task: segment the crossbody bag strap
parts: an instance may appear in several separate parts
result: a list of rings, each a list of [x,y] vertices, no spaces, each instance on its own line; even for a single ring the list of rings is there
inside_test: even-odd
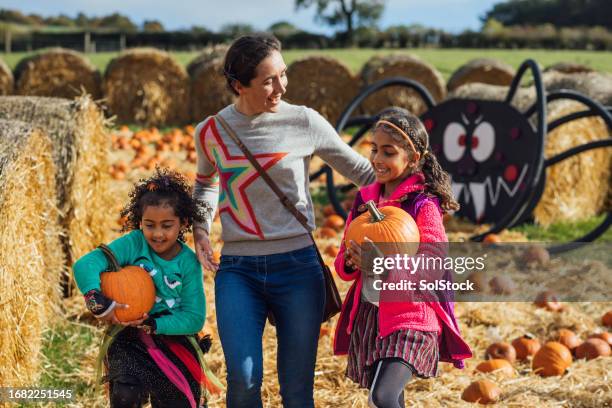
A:
[[[215,115],[214,117],[221,125],[226,132],[238,146],[263,179],[278,197],[285,208],[293,214],[294,216],[306,230],[316,247],[316,244],[312,235],[308,227],[308,220],[295,206],[281,190],[259,163],[225,120],[219,115]],[[317,253],[322,263],[322,258],[317,247]]]

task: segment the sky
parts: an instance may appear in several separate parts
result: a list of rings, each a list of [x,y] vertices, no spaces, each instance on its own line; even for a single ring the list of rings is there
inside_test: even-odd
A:
[[[226,23],[249,23],[257,29],[265,29],[273,23],[284,20],[310,32],[329,34],[335,30],[314,21],[315,7],[305,10],[295,11],[294,0],[180,0],[176,1],[160,0],[57,0],[50,1],[40,0],[0,0],[0,8],[17,9],[27,14],[36,13],[45,16],[57,15],[61,13],[73,17],[80,11],[89,16],[101,16],[117,12],[129,16],[134,23],[139,24],[146,20],[160,20],[167,30],[187,29],[195,25],[203,26],[213,31],[217,31]],[[479,30],[481,26],[480,17],[495,4],[503,0],[386,0],[386,5],[379,26],[383,29],[392,25],[418,23],[428,27],[437,28],[456,33],[466,29]]]

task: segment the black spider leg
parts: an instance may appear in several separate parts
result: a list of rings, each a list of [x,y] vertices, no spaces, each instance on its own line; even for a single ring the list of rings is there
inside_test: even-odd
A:
[[[514,198],[514,203],[512,207],[502,219],[495,223],[488,231],[471,237],[470,240],[478,242],[483,240],[486,235],[493,233],[497,233],[514,224],[521,218],[537,188],[540,178],[544,176],[544,162],[543,158],[544,138],[547,133],[547,126],[546,117],[547,111],[546,100],[541,72],[536,62],[532,59],[528,59],[521,64],[515,77],[514,77],[505,99],[505,103],[510,104],[525,72],[530,68],[534,81],[534,85],[536,89],[536,106],[538,117],[538,122],[536,132],[537,138],[534,142],[534,147],[536,150],[536,162],[528,164],[535,170],[527,172],[527,176],[524,181],[526,188],[519,191],[518,195]]]
[[[606,118],[609,114],[607,108],[586,96],[578,92],[570,90],[563,90],[547,95],[547,103],[559,99],[569,99],[578,101],[586,105],[592,109],[578,112],[574,112],[555,120],[548,124],[548,132],[549,132],[562,125],[571,121],[586,117],[595,116],[601,116],[607,122]],[[570,149],[544,161],[546,167],[553,165],[562,160],[572,155],[596,148],[607,147],[610,140],[604,140],[587,143]],[[545,186],[545,177],[542,177],[528,206],[523,213],[521,218],[509,227],[517,225],[530,219],[534,210],[543,194]],[[537,108],[535,103],[524,112],[527,118],[535,113]],[[608,123],[608,127],[612,130],[612,123]]]
[[[551,93],[547,97],[547,103],[559,99],[566,99],[575,100],[589,107],[591,109],[572,113],[557,119],[549,124],[549,132],[560,126],[574,120],[587,117],[598,116],[602,118],[611,132],[612,130],[612,107],[606,107],[590,98],[578,92],[570,90],[563,90]],[[551,254],[558,254],[575,248],[575,243],[590,242],[594,240],[607,231],[612,223],[612,211],[608,211],[608,213],[602,222],[587,234],[568,243],[549,247],[548,249]],[[569,149],[545,160],[545,168],[552,166],[574,155],[590,150],[606,147],[612,147],[612,138],[590,142]],[[537,199],[530,203],[530,207],[529,212],[531,213],[537,204],[543,192],[542,187]],[[526,113],[533,112],[532,107]]]
[[[349,119],[353,113],[369,95],[391,86],[401,86],[413,89],[417,92],[425,104],[428,110],[435,106],[435,101],[429,92],[423,85],[416,81],[401,77],[393,77],[378,81],[364,88],[347,106],[341,115],[336,125],[336,129],[339,133],[347,127],[350,123]],[[324,169],[326,176],[326,185],[329,199],[337,214],[346,219],[348,214],[341,204],[337,193],[337,188],[334,183],[333,171],[329,166],[325,166]],[[364,132],[358,137],[360,137],[373,125],[378,118],[378,115],[370,117],[372,121],[366,130],[360,129]],[[355,142],[359,139],[354,137]]]

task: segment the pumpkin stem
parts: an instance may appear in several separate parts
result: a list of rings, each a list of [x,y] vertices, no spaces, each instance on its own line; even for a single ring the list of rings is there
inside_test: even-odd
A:
[[[118,271],[122,268],[121,267],[115,256],[109,247],[103,244],[101,244],[98,248],[101,250],[107,259],[109,263],[109,265],[111,269],[110,271]]]
[[[372,218],[372,222],[381,222],[385,217],[385,216],[376,206],[375,201],[371,200],[366,203],[366,206]]]

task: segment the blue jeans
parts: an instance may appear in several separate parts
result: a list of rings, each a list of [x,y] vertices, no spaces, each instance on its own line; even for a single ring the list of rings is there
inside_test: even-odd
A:
[[[314,372],[320,327],[324,304],[324,277],[313,246],[284,253],[261,256],[222,256],[220,267],[215,278],[216,313],[218,329],[227,367],[227,408],[253,408],[262,407],[261,390],[263,371],[262,338],[268,310],[275,316],[278,346],[277,353],[277,365],[281,397],[285,408],[314,407],[313,394]]]

